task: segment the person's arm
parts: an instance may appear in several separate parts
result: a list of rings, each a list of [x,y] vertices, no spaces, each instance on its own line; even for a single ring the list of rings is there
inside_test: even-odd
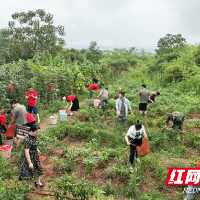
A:
[[[69,109],[71,110],[72,106],[73,106],[73,102],[71,101]]]
[[[125,135],[125,140],[128,146],[130,146],[130,143],[128,134]]]
[[[25,154],[27,161],[29,165],[29,168],[32,169],[33,169],[33,165],[30,158],[29,149],[25,149]]]
[[[166,121],[167,126],[168,125],[171,118],[170,117],[169,115]]]
[[[37,93],[35,97],[32,93],[31,96],[32,97],[35,99],[37,99]]]
[[[133,131],[133,126],[131,126],[128,131],[125,137],[125,142],[126,140],[127,145],[130,145],[129,137]]]
[[[102,90],[97,97],[98,98],[103,94],[103,90]]]
[[[16,120],[16,116],[13,116],[11,120],[10,125],[13,125],[14,124]]]
[[[154,102],[155,101],[151,100],[151,96],[150,95],[148,100],[152,102],[153,104]]]
[[[121,112],[119,110],[119,102],[120,101],[116,100],[116,105],[117,115],[120,116],[121,114]]]

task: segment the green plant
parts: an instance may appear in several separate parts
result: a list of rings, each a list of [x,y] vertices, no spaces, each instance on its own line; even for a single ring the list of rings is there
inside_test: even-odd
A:
[[[90,198],[88,197],[97,196],[103,193],[103,191],[97,188],[98,187],[87,182],[83,179],[79,182],[76,181],[76,176],[74,173],[70,176],[66,174],[60,178],[54,183],[55,182],[50,183],[49,187],[55,194],[56,199],[61,200],[67,199],[66,198],[68,194],[71,194],[73,198],[79,198],[82,200],[87,200]]]

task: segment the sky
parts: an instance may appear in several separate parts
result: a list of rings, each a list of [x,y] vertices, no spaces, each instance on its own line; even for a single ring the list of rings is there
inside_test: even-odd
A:
[[[200,0],[16,0],[0,0],[0,28],[4,28],[7,27],[8,21],[12,20],[11,15],[15,12],[26,12],[30,10],[34,11],[37,9],[45,9],[45,11],[54,15],[54,25],[62,25],[65,27],[66,37],[65,35],[66,46],[89,45],[90,41],[96,41],[101,46],[119,46],[151,48],[156,48],[158,40],[163,37],[168,33],[175,34],[181,34],[188,42],[193,44],[200,43]]]

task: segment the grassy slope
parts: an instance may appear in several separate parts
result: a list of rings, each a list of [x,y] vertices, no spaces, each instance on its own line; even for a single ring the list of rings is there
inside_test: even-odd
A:
[[[174,88],[161,88],[158,83],[152,81],[147,79],[143,76],[139,79],[134,76],[134,72],[129,73],[124,73],[118,81],[111,84],[110,95],[110,100],[104,113],[96,109],[92,109],[92,101],[86,101],[86,105],[80,110],[80,114],[65,123],[60,124],[47,130],[40,135],[40,147],[43,153],[48,154],[48,162],[44,165],[53,165],[52,171],[46,178],[48,182],[53,181],[57,178],[66,173],[70,175],[74,172],[78,181],[84,178],[89,182],[93,183],[106,192],[106,196],[100,197],[98,194],[98,199],[125,199],[148,200],[169,200],[173,199],[178,200],[182,199],[183,187],[167,187],[164,185],[169,167],[195,167],[199,157],[198,149],[200,146],[200,142],[199,130],[200,126],[199,119],[200,102],[199,98],[190,96],[186,94],[181,93]],[[114,106],[117,95],[114,91],[117,86],[124,88],[135,112],[135,117],[127,119],[130,126],[139,118],[146,128],[150,143],[151,151],[149,155],[141,159],[141,163],[136,165],[135,173],[131,175],[128,166],[128,158],[129,148],[125,145],[124,136],[126,134],[128,127],[117,127],[115,123],[116,118]],[[149,108],[149,116],[145,119],[141,118],[136,112],[138,104],[138,93],[140,86],[144,82],[147,84],[150,91],[160,90],[162,96],[157,99],[157,103]],[[166,112],[180,110],[187,115],[185,133],[181,135],[171,131],[165,128]],[[65,189],[55,186],[52,188],[58,191]],[[20,156],[17,152],[16,162]]]

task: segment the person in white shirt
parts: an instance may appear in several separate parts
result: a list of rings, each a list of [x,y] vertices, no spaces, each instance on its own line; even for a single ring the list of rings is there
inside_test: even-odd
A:
[[[144,126],[140,123],[139,119],[136,124],[130,127],[125,137],[126,144],[130,146],[130,152],[129,161],[131,164],[131,168],[133,167],[135,154],[136,154],[136,161],[139,161],[136,148],[137,146],[141,146],[142,144],[142,136],[144,136],[147,140],[147,136]]]

